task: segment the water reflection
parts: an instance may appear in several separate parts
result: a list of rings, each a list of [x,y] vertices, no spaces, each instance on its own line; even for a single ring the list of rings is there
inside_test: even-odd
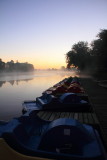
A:
[[[17,80],[13,80],[5,81],[0,81],[0,86],[1,88],[4,84],[5,85],[6,82],[9,82],[12,86],[16,84],[19,85],[20,82],[23,81],[27,82],[33,79],[34,78],[30,78],[30,79]]]
[[[37,96],[38,97],[41,96],[42,92],[48,88],[52,86],[63,79],[70,76],[75,76],[75,73],[67,72],[36,72],[32,74],[28,74],[9,76],[0,77],[0,120],[10,120],[11,118],[20,116],[22,113],[22,102],[25,100],[35,100]]]

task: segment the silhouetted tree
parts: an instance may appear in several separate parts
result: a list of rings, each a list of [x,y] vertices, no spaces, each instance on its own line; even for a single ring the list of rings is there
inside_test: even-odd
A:
[[[73,45],[71,51],[69,51],[66,55],[67,68],[70,68],[71,65],[79,66],[77,67],[81,70],[85,70],[89,65],[91,59],[90,56],[91,56],[89,50],[88,43],[86,42],[81,41],[79,42],[78,43]]]
[[[10,71],[14,71],[14,61],[12,60],[9,62],[7,62],[9,72]]]
[[[16,62],[15,64],[13,60],[12,60],[6,63],[1,60],[3,59],[0,59],[0,72],[3,71],[9,72],[7,71],[11,72],[9,71],[33,71],[34,70],[34,66],[33,65],[26,62],[27,63],[21,63],[17,61]]]
[[[27,63],[19,63],[18,66],[19,64],[18,69],[20,71],[33,71],[34,69],[33,65],[26,62]]]
[[[82,71],[85,69],[87,70],[88,68],[92,73],[92,70],[94,74],[96,71],[96,75],[105,75],[106,72],[107,74],[107,30],[105,29],[104,29],[100,31],[97,36],[99,38],[91,42],[91,45],[89,49],[88,44],[89,43],[81,41],[76,44],[73,45],[71,51],[69,51],[66,55],[67,68],[71,68],[70,67],[73,63],[76,66]]]
[[[91,44],[92,49],[92,53],[94,56],[94,57],[96,60],[98,70],[103,71],[107,71],[107,30],[103,29],[105,30],[101,30],[101,32],[97,35],[98,39],[93,41]]]
[[[0,59],[0,71],[4,71],[5,69],[5,62],[2,61],[2,59]]]

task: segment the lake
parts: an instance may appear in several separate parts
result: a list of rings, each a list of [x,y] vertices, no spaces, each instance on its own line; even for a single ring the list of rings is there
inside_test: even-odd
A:
[[[65,78],[69,77],[70,76],[75,76],[75,74],[74,72],[62,71],[36,71],[32,73],[15,73],[5,74],[0,76],[0,120],[4,120],[7,121],[13,118],[14,117],[19,117],[22,113],[22,104],[24,100],[35,100],[37,96],[38,97],[41,96],[43,91],[44,91],[47,89]]]

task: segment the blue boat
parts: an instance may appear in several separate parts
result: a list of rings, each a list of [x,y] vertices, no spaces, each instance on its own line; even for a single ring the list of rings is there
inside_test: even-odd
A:
[[[52,87],[43,92],[41,97],[37,97],[36,100],[30,101],[24,101],[22,105],[23,105],[23,107],[22,112],[24,113],[31,110],[43,110],[56,111],[60,111],[69,112],[67,111],[76,112],[92,112],[92,108],[90,103],[88,97],[85,92],[83,93],[78,93],[80,92],[75,93],[71,92],[67,92],[71,84],[75,86],[79,86],[81,89],[81,83],[79,82],[79,78],[75,77],[74,78],[70,77],[61,81]],[[58,94],[53,94],[54,92],[54,91]]]
[[[37,96],[36,101],[25,101],[23,104],[23,111],[24,113],[30,110],[45,110],[62,111],[67,111],[82,112],[80,111],[84,112],[88,112],[92,110],[91,107],[91,106],[88,100],[84,100],[81,96],[75,93],[65,93],[63,94],[59,97],[53,96],[55,95],[48,94],[44,94],[40,97],[38,97]]]
[[[14,119],[7,123],[2,123],[0,126],[0,155],[2,155],[2,160],[4,160],[7,155],[4,153],[8,153],[9,147],[10,149],[10,153],[11,153],[8,158],[8,159],[12,159],[14,156],[16,160],[20,159],[27,160],[33,159],[38,160],[41,158],[44,160],[53,159],[66,160],[64,159],[71,160],[105,160],[105,153],[104,148],[98,133],[94,128],[88,125],[82,124],[77,121],[77,120],[65,118],[61,118],[50,122],[51,121],[46,121],[41,119],[37,116],[36,111],[31,111],[18,118],[14,118]]]

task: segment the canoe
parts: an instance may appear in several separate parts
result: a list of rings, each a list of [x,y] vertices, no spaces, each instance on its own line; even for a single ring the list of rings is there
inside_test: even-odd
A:
[[[2,156],[2,160],[4,160],[6,156],[6,153],[8,153],[8,159],[12,159],[14,156],[16,160],[26,159],[24,160],[31,159],[36,159],[40,160],[51,159],[58,159],[65,160],[63,159],[72,160],[86,160],[84,159],[91,160],[105,160],[105,151],[99,135],[97,131],[92,127],[88,125],[84,124],[82,124],[76,120],[72,119],[65,118],[61,118],[53,121],[46,121],[37,116],[36,111],[31,111],[18,118],[15,118],[9,122],[5,124],[0,125],[0,155]],[[12,154],[9,154],[9,150],[10,152]]]

